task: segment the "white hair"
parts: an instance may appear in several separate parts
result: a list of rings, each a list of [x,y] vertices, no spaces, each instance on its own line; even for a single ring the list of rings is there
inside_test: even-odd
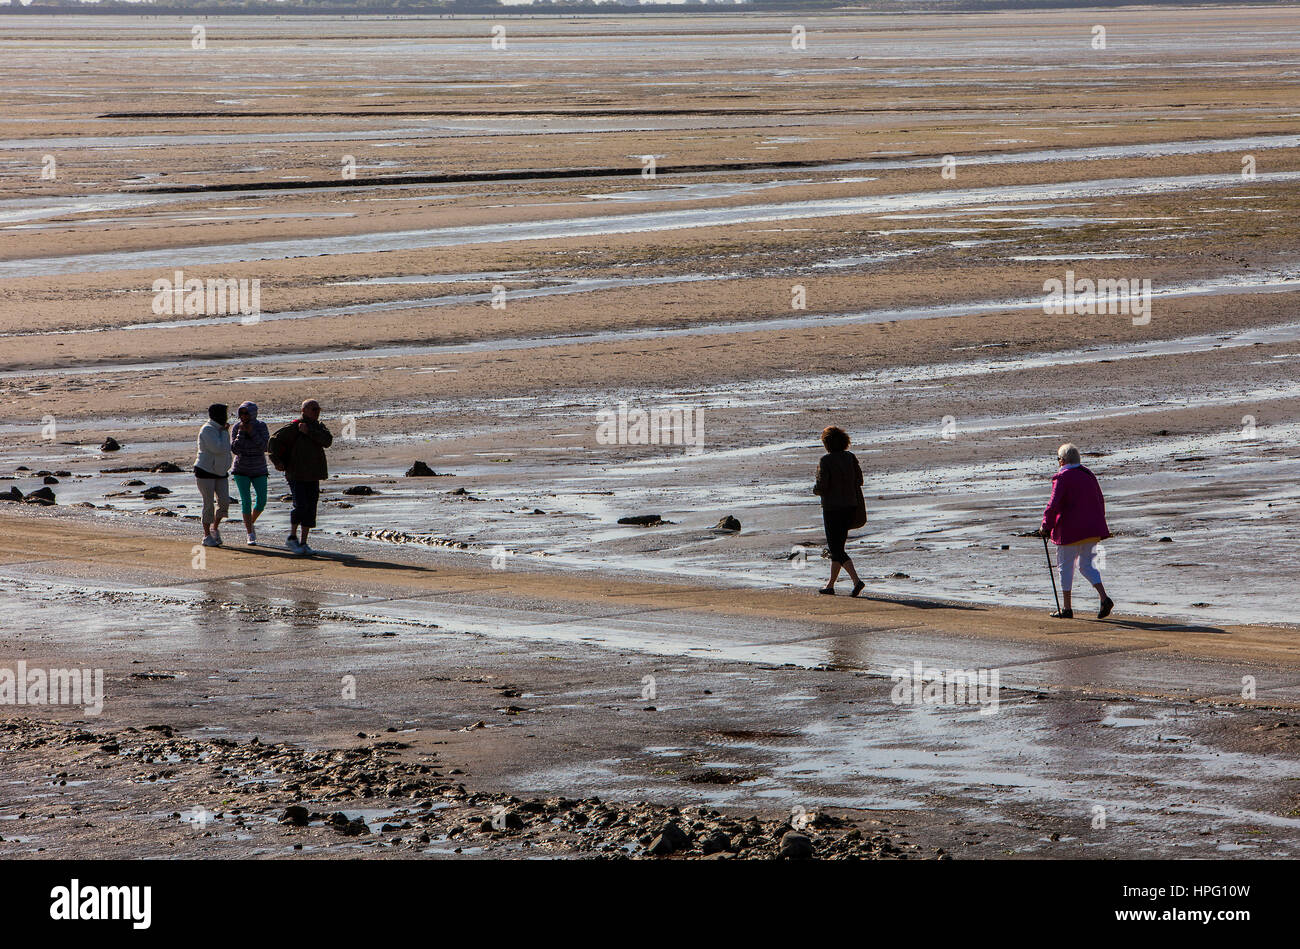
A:
[[[1073,443],[1067,443],[1060,446],[1058,450],[1058,459],[1062,465],[1081,464],[1081,457],[1079,449]]]

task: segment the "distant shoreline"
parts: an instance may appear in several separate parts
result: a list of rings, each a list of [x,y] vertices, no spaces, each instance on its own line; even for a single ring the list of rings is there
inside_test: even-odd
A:
[[[563,5],[546,3],[506,5],[498,3],[428,3],[404,8],[397,0],[391,8],[337,5],[291,6],[275,0],[263,0],[257,6],[241,7],[227,2],[169,4],[154,2],[81,2],[34,2],[25,6],[14,0],[0,7],[0,15],[109,15],[143,17],[184,16],[272,16],[286,18],[326,16],[365,19],[444,19],[473,18],[488,15],[518,19],[661,14],[688,14],[692,16],[734,16],[738,14],[821,14],[848,15],[866,13],[885,13],[893,15],[929,15],[947,13],[1044,12],[1153,7],[1295,7],[1295,0],[1251,0],[1245,4],[1224,0],[1091,0],[1085,3],[1053,2],[1046,0],[913,0],[905,6],[898,0],[886,0],[849,4],[808,0],[790,2],[757,0],[733,6],[697,2],[626,5],[614,2]]]

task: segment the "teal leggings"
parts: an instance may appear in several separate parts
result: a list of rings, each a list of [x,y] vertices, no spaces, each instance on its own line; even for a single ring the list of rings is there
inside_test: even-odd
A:
[[[267,501],[267,475],[251,476],[234,473],[233,478],[237,487],[240,498],[242,512],[246,515],[251,514],[254,510],[252,500],[250,496],[250,487],[256,492],[256,511],[260,512],[265,509]]]

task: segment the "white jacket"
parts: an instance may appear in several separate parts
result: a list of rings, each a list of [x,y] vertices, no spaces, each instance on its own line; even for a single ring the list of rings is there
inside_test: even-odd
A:
[[[229,431],[221,427],[214,420],[209,420],[200,430],[197,440],[198,453],[194,465],[216,476],[226,476],[229,472],[233,462]]]

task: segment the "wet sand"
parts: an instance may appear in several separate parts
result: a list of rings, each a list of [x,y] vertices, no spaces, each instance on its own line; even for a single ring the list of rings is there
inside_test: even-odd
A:
[[[1291,630],[1124,620],[1054,624],[1038,611],[978,607],[919,597],[818,598],[799,592],[732,590],[634,576],[613,585],[599,572],[485,568],[467,553],[422,547],[377,556],[371,545],[340,541],[332,553],[305,561],[273,548],[217,550],[195,571],[188,532],[170,524],[146,535],[133,526],[105,527],[50,510],[0,515],[0,601],[12,621],[0,645],[32,667],[100,665],[105,677],[102,715],[71,708],[12,709],[5,722],[11,763],[3,852],[13,855],[451,855],[642,855],[676,806],[687,820],[765,821],[736,856],[773,857],[793,814],[827,814],[811,832],[823,857],[852,829],[889,840],[899,853],[857,848],[856,856],[955,857],[1289,856],[1300,840],[1293,734],[1300,728],[1300,653]],[[892,671],[918,660],[933,668],[996,668],[1002,679],[995,715],[973,707],[894,704]],[[617,822],[608,834],[565,820],[562,798],[584,799],[591,817]],[[516,830],[478,829],[498,806],[518,811],[527,823]],[[317,769],[352,748],[365,779]],[[329,822],[334,813],[365,821],[371,833],[351,836]],[[305,828],[288,828],[277,821],[293,805],[316,814]],[[1244,674],[1258,682],[1254,700],[1240,698]]]
[[[745,15],[509,20],[507,51],[491,50],[488,20],[210,19],[207,50],[189,49],[189,24],[169,19],[8,17],[0,26],[12,104],[0,123],[0,479],[28,493],[57,471],[57,509],[0,511],[5,550],[6,646],[94,660],[85,629],[107,629],[149,666],[171,663],[156,634],[162,621],[215,669],[235,665],[249,607],[287,632],[305,622],[344,657],[374,621],[395,623],[400,636],[364,640],[357,667],[393,677],[370,712],[317,710],[287,651],[238,674],[258,680],[284,669],[292,708],[267,718],[264,735],[322,748],[410,720],[439,737],[490,715],[456,676],[431,693],[407,671],[450,663],[470,675],[529,678],[564,709],[546,755],[510,746],[472,752],[478,790],[789,810],[799,800],[905,815],[923,853],[963,851],[945,822],[960,810],[1011,852],[1047,855],[1059,842],[1011,831],[993,791],[1006,779],[1046,821],[1074,815],[1091,785],[1164,816],[1203,779],[1214,802],[1160,845],[1154,816],[1131,836],[1079,843],[1077,854],[1285,852],[1295,844],[1289,784],[1268,776],[1228,789],[1212,755],[1257,754],[1281,775],[1294,759],[1285,742],[1251,744],[1292,713],[1238,707],[1243,670],[1261,662],[1264,704],[1293,704],[1297,526],[1298,342],[1296,10],[1203,8],[945,16],[807,16],[808,49],[790,49],[790,18]],[[209,402],[254,399],[274,424],[313,395],[336,434],[318,545],[373,566],[286,562],[272,552],[212,551],[205,581],[185,573],[197,502],[191,476],[147,473],[157,463],[191,464],[195,428]],[[1078,442],[1107,491],[1111,529],[1104,568],[1117,623],[1045,625],[1051,594],[1036,527],[1059,443]],[[879,739],[846,727],[889,666],[930,658],[971,664],[1040,663],[1015,686],[1033,692],[991,728],[947,728],[942,716],[871,705]],[[867,473],[868,524],[848,546],[876,601],[806,602],[825,569],[819,512],[809,490],[820,428],[845,425]],[[1044,314],[1043,283],[1067,275],[1151,280],[1151,317]],[[152,283],[179,270],[187,277],[260,280],[262,314],[154,313]],[[601,444],[597,413],[681,404],[704,414],[704,446]],[[110,706],[98,727],[139,727],[154,708],[188,736],[210,725],[194,670],[144,701]],[[606,705],[669,660],[699,691],[666,727],[631,703],[608,730]],[[1174,714],[1204,775],[1186,778],[1145,738]],[[683,781],[707,761],[758,778],[729,785]],[[1027,734],[1040,744],[1051,775],[1001,755]],[[1099,777],[1066,752],[1084,733],[1108,763]],[[435,598],[385,587],[432,580],[404,563],[438,563]],[[262,721],[225,708],[221,725],[248,740]],[[320,598],[299,605],[284,578],[319,585]],[[233,619],[225,646],[204,636],[212,615]],[[273,500],[262,532],[282,533],[288,506]],[[716,746],[724,732],[796,737]],[[1277,838],[1253,848],[1241,828],[1266,824]],[[952,811],[920,806],[924,793],[957,795]],[[618,518],[653,512],[666,524],[620,527]],[[623,620],[605,601],[645,595]],[[402,478],[416,459],[447,477]],[[1094,22],[1108,26],[1107,50],[1089,47]],[[1165,790],[1136,795],[1125,771]],[[725,514],[742,521],[740,534],[712,530]],[[95,603],[120,594],[106,627]],[[740,682],[772,698],[754,708]],[[581,671],[556,681],[550,662]],[[609,671],[630,662],[626,689]]]

